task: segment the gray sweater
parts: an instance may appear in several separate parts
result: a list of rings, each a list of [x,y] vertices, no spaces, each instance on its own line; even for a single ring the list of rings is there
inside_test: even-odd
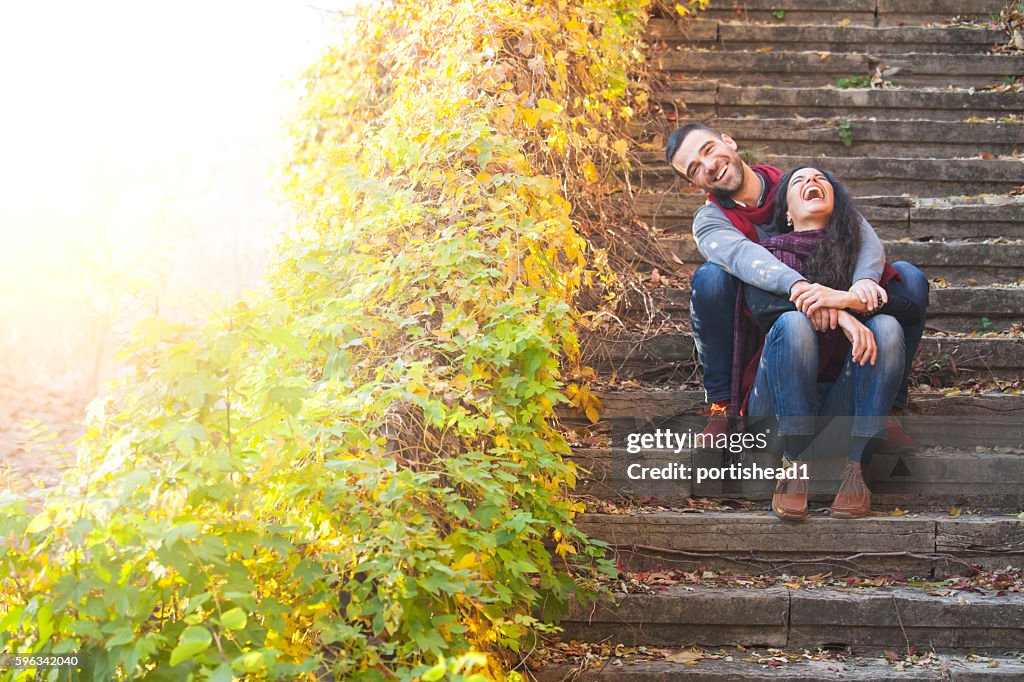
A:
[[[693,223],[693,232],[697,247],[706,260],[719,266],[745,283],[787,297],[791,288],[797,281],[804,279],[799,273],[782,263],[763,247],[745,237],[732,223],[719,206],[709,203],[696,211]],[[871,225],[862,217],[861,243],[853,277],[854,282],[864,278],[879,281],[884,265],[884,250],[881,242]],[[761,239],[778,234],[759,225],[757,229]]]

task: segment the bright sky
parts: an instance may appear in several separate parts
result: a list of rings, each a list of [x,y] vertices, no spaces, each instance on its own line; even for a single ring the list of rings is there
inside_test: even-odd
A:
[[[3,94],[0,110],[0,240],[38,239],[39,225],[25,225],[23,219],[44,209],[82,218],[98,201],[97,183],[132,196],[132,186],[180,180],[174,172],[184,159],[219,157],[225,163],[237,162],[237,149],[256,146],[262,151],[279,143],[280,122],[295,98],[282,84],[315,58],[331,33],[330,15],[318,7],[336,8],[348,3],[287,1],[185,0],[163,3],[141,0],[96,0],[92,1],[8,3],[0,19],[0,84]],[[153,201],[159,188],[147,187],[142,196],[118,197],[128,203]]]
[[[60,304],[97,311],[110,303],[110,277],[166,278],[172,290],[183,290],[182,281],[212,291],[234,291],[257,284],[274,231],[288,226],[291,214],[276,203],[268,171],[284,152],[281,120],[292,110],[297,94],[284,84],[314,59],[344,24],[332,10],[350,10],[353,0],[178,0],[158,3],[151,0],[58,0],[5,4],[0,21],[0,336],[23,316]]]

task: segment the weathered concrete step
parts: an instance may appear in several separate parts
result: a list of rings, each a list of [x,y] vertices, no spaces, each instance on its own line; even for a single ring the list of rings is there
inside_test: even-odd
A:
[[[874,51],[924,53],[989,53],[994,45],[1006,43],[1006,34],[999,29],[988,27],[923,27],[917,26],[895,27],[879,27],[855,25],[802,25],[779,21],[774,24],[757,24],[701,19],[685,22],[654,18],[648,25],[647,36],[650,41],[693,47],[739,50],[773,49],[791,51],[824,50],[839,52]]]
[[[621,377],[640,377],[653,380],[673,377],[696,364],[694,345],[690,333],[674,332],[649,336],[623,335],[614,339],[584,338],[584,352],[586,361],[601,372],[615,372]],[[918,353],[918,360],[956,373],[958,377],[1003,378],[1019,378],[1024,372],[1024,339],[1016,338],[939,337],[926,335],[922,340]]]
[[[896,667],[896,663],[883,657],[846,657],[842,660],[804,658],[801,650],[789,659],[802,659],[797,662],[780,663],[778,650],[727,650],[711,652],[717,658],[707,658],[688,664],[680,661],[693,657],[690,649],[668,649],[664,660],[635,660],[629,655],[615,661],[599,661],[582,671],[578,670],[578,663],[553,665],[534,673],[538,682],[621,680],[628,682],[670,682],[674,680],[699,680],[709,682],[751,682],[757,680],[784,680],[788,682],[832,682],[839,680],[858,682],[876,682],[880,680],[924,680],[936,682],[974,682],[1024,679],[1024,664],[1018,658],[1005,656],[967,658],[963,656],[934,655],[934,665]],[[761,662],[775,659],[772,665]]]
[[[936,423],[936,429],[930,437],[923,433],[917,435],[928,442],[950,448],[965,446],[972,448],[979,445],[1021,447],[1020,429],[1024,428],[1024,395],[989,393],[979,396],[915,391],[910,394],[908,413],[913,419],[902,420],[913,431],[919,424]],[[620,390],[600,390],[593,392],[602,403],[600,424],[615,429],[636,429],[637,425],[649,422],[667,423],[671,419],[688,419],[701,414],[704,407],[703,391],[682,389],[639,388]],[[573,407],[558,407],[558,416],[563,423],[576,426],[590,425],[584,414]],[[1017,424],[1016,429],[990,429],[984,439],[971,432],[970,424],[987,422],[1010,425]],[[952,436],[956,433],[964,434],[962,443]],[[703,426],[703,419],[692,422]]]
[[[799,156],[854,157],[917,158],[927,159],[944,158],[977,158],[982,152],[997,156],[1009,155],[1024,149],[1024,123],[881,120],[871,119],[766,119],[729,118],[709,120],[706,124],[732,136],[744,151],[757,155],[770,154]]]
[[[884,574],[931,578],[970,574],[974,565],[985,570],[1002,570],[1009,566],[1020,567],[1024,558],[1024,522],[1015,516],[990,514],[954,517],[947,514],[927,513],[894,516],[882,514],[859,519],[837,519],[812,513],[807,521],[794,523],[781,520],[769,512],[712,512],[694,513],[661,511],[624,514],[582,514],[575,522],[582,531],[613,546],[617,563],[628,571],[644,571],[661,566],[693,571],[699,568],[752,575],[777,571],[792,575],[814,575],[832,571],[835,575],[860,574]]]
[[[595,390],[594,394],[602,402],[601,419],[606,421],[631,420],[635,424],[645,421],[699,415],[704,406],[704,392],[696,390],[655,388],[648,387],[613,390]],[[971,418],[985,417],[1024,424],[1024,396],[993,392],[977,396],[914,390],[910,395],[908,411],[913,416],[941,418],[946,421],[967,421]],[[574,425],[589,424],[585,416],[575,408],[563,406],[556,408],[560,421]],[[992,444],[1021,447],[1021,439],[1006,442],[993,439]],[[957,447],[957,443],[943,443],[949,447]],[[974,441],[971,446],[982,444]],[[957,423],[954,428],[962,428]]]
[[[933,0],[913,6],[900,0],[834,0],[826,4],[813,2],[809,0],[743,0],[737,3],[712,3],[698,16],[705,18],[726,21],[764,21],[787,25],[802,23],[826,24],[844,22],[866,25],[897,26],[906,24],[917,25],[940,21],[958,16],[968,19],[988,21],[1005,7],[1003,0],[976,0],[969,4],[956,0]],[[780,20],[778,12],[783,12]]]
[[[957,239],[990,238],[1024,239],[1024,197],[997,195],[969,198],[956,197],[942,198],[927,198],[875,196],[857,196],[857,205],[882,239],[894,240],[907,238],[914,239],[952,238]],[[691,233],[693,213],[706,202],[704,193],[682,189],[661,192],[640,192],[634,198],[634,209],[640,217],[653,226],[687,235]]]
[[[922,588],[824,588],[809,590],[780,587],[754,588],[695,588],[671,586],[655,594],[614,594],[610,600],[589,604],[574,603],[563,622],[563,639],[597,642],[608,640],[631,645],[682,646],[763,646],[816,648],[826,646],[849,646],[860,652],[913,647],[928,651],[965,651],[1002,653],[1024,647],[1024,595],[1015,592],[996,597],[994,591],[981,594],[965,591],[939,597]]]
[[[917,265],[930,278],[941,278],[950,283],[963,284],[970,280],[976,285],[999,283],[1011,284],[1019,282],[1024,275],[1024,244],[1017,243],[884,241],[887,261],[894,262],[904,260]],[[697,265],[705,262],[691,236],[659,239],[658,248],[672,259],[685,264]]]
[[[929,327],[940,331],[961,332],[986,331],[1002,331],[1013,325],[1024,322],[1024,287],[1005,288],[985,287],[934,287],[930,290],[927,323]],[[689,288],[671,287],[661,287],[650,292],[658,310],[674,315],[689,314]]]
[[[957,332],[982,331],[1001,331],[1024,322],[1024,288],[995,288],[949,287],[947,288],[932,288],[929,293],[928,327],[938,330]]]
[[[752,452],[727,456],[719,450],[644,450],[630,454],[628,447],[575,449],[571,459],[587,471],[579,477],[576,493],[612,500],[654,499],[664,504],[685,506],[688,497],[723,497],[760,501],[771,500],[776,481],[748,479],[755,472],[779,466],[780,455],[766,452]],[[957,507],[1024,510],[1024,492],[1019,483],[1024,475],[1024,454],[989,451],[983,453],[930,450],[918,454],[898,455],[877,454],[872,461],[872,502],[875,508],[930,509]],[[839,487],[845,460],[842,456],[808,461],[808,488],[811,501],[829,504]],[[670,430],[675,434],[699,434],[705,422],[700,417],[634,425],[629,433],[644,434]],[[1015,434],[1018,447],[1024,443],[1023,428],[1003,420],[979,420],[975,423],[988,428],[1008,428]],[[934,418],[906,419],[908,430],[933,436],[929,426],[939,423]],[[615,440],[626,441],[626,433]],[[663,478],[664,473],[678,478]],[[980,441],[972,440],[971,448]]]
[[[1001,83],[1004,78],[1015,78],[1024,73],[1024,57],[998,54],[892,54],[815,51],[798,52],[778,51],[769,52],[745,51],[692,50],[669,50],[653,56],[651,65],[665,73],[681,74],[693,78],[722,80],[734,85],[758,85],[769,81],[776,86],[801,87],[834,85],[841,79],[871,76],[880,67],[885,78],[902,87],[981,87]]]
[[[682,124],[685,117],[712,115],[719,117],[739,117],[751,115],[775,118],[797,115],[810,118],[867,117],[873,116],[888,119],[960,120],[968,118],[1004,117],[1019,114],[1024,106],[1024,94],[1012,92],[973,91],[966,89],[912,89],[908,88],[880,89],[795,88],[757,85],[733,85],[700,79],[691,79],[683,81],[672,81],[654,93],[654,99],[676,118],[675,123]]]
[[[845,20],[862,25],[874,25],[876,20],[875,14],[876,4],[875,0],[840,0],[823,5],[801,0],[746,0],[737,4],[719,3],[711,3],[698,15],[702,18],[724,21],[767,21],[780,24],[787,23],[799,23],[828,24],[841,22]],[[777,12],[783,12],[782,19],[778,19]]]
[[[809,165],[834,172],[855,196],[889,194],[897,187],[903,193],[921,196],[946,196],[989,193],[1005,194],[1024,184],[1024,162],[1018,159],[903,159],[899,158],[794,156],[771,154],[757,155],[756,162],[786,169]],[[664,155],[653,151],[640,152],[640,166],[634,172],[642,181],[643,189],[653,191],[683,186],[685,182],[664,160]]]
[[[965,3],[960,0],[931,0],[919,3],[909,3],[902,0],[877,0],[876,10],[879,24],[884,26],[909,25],[920,25],[933,22],[941,22],[947,19],[958,16],[963,19],[984,22],[997,23],[999,14],[1007,5],[1000,0],[973,0],[969,3]]]

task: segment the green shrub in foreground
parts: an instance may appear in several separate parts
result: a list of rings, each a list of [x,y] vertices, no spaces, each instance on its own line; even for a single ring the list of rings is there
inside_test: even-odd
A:
[[[308,219],[280,245],[265,289],[196,327],[150,320],[123,354],[134,375],[93,406],[80,464],[38,512],[12,493],[0,497],[0,647],[13,651],[82,652],[88,661],[85,679],[302,679],[326,670],[343,679],[501,678],[532,633],[545,632],[568,600],[610,567],[571,521],[578,508],[565,495],[576,482],[566,443],[550,423],[563,396],[559,361],[578,363],[571,301],[597,275],[587,269],[593,253],[578,232],[572,203],[599,202],[627,157],[618,131],[647,96],[629,84],[645,3],[601,1],[513,3],[473,0],[427,6],[404,0],[372,10],[348,44],[331,51],[307,74],[305,108],[294,124],[296,144],[285,187]]]

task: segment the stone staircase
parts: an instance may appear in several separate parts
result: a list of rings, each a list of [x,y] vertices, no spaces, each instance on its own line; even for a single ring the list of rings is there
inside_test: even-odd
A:
[[[590,502],[578,525],[613,546],[622,574],[611,600],[575,605],[563,624],[562,649],[611,652],[601,660],[580,655],[536,673],[539,679],[748,680],[1024,679],[1024,595],[1020,591],[1024,549],[1024,398],[1007,389],[1024,374],[1024,196],[1012,192],[1024,185],[1024,94],[1006,86],[1024,74],[1024,56],[992,52],[1006,37],[989,24],[1005,6],[1003,0],[902,2],[897,0],[742,0],[737,3],[715,2],[695,21],[654,20],[649,28],[654,64],[661,72],[655,96],[664,115],[644,131],[654,143],[639,152],[632,179],[638,216],[661,233],[656,253],[637,253],[637,269],[650,269],[651,256],[679,264],[670,286],[655,287],[652,299],[670,322],[663,329],[592,340],[584,345],[593,365],[612,386],[596,393],[603,404],[600,423],[593,425],[575,408],[562,411],[563,423],[582,435],[572,457],[585,471],[576,490]],[[914,454],[877,456],[872,464],[874,515],[858,520],[831,519],[827,513],[843,462],[812,462],[810,521],[788,524],[767,512],[773,482],[740,480],[634,480],[629,467],[776,466],[778,453],[693,450],[626,450],[625,434],[663,429],[699,432],[705,421],[689,324],[687,276],[702,260],[689,234],[693,211],[704,202],[665,165],[659,144],[673,127],[697,120],[731,134],[750,159],[787,169],[805,162],[834,171],[846,182],[886,245],[887,258],[914,262],[932,279],[928,329],[917,358],[924,368],[954,388],[987,382],[985,391],[914,391],[905,427],[926,447]],[[1001,577],[990,583],[963,581],[976,569]]]

